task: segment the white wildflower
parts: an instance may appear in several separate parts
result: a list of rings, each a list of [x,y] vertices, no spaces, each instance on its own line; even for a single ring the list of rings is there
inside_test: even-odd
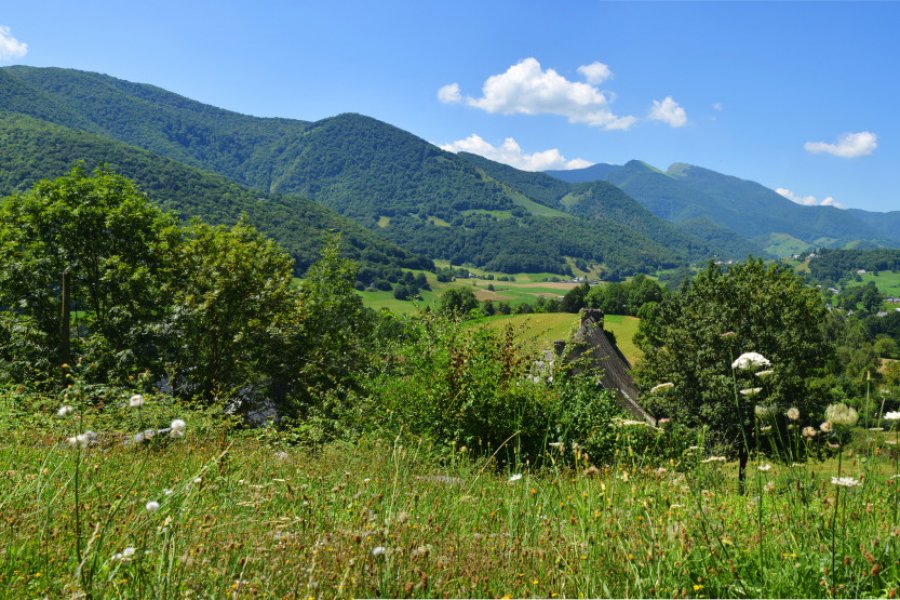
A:
[[[124,549],[122,553],[123,558],[128,558],[133,557],[136,551],[134,547],[129,546]]]
[[[764,369],[771,366],[771,362],[759,353],[753,352],[749,352],[741,355],[732,364],[732,368],[736,370],[751,370]]]
[[[174,492],[175,491],[169,488],[167,488],[163,490],[163,494],[166,496],[171,496]]]
[[[564,452],[564,446],[565,446],[563,442],[552,442],[548,444],[551,448],[552,448],[560,452],[560,453]]]
[[[173,437],[183,437],[186,424],[182,419],[176,419],[171,422],[170,429],[171,427],[170,435]]]
[[[843,403],[836,403],[828,406],[825,412],[825,416],[827,421],[835,425],[839,425],[852,426],[856,424],[858,420],[858,415],[856,410]]]
[[[386,548],[383,546],[378,546],[372,549],[372,555],[377,557],[379,556],[383,556],[386,552]]]
[[[523,475],[520,473],[516,473],[518,474],[514,474],[509,478],[509,482],[515,482],[521,479],[522,479]]]
[[[757,418],[761,419],[766,418],[769,414],[769,407],[762,405],[756,405],[754,408],[754,413]]]
[[[772,467],[770,464],[766,463],[767,464],[760,465],[756,468],[760,471],[766,472],[770,470]]]
[[[726,459],[727,460],[725,456],[711,456],[701,461],[701,463],[706,464],[720,462],[726,462]]]
[[[71,446],[78,446],[85,448],[95,441],[97,435],[92,431],[87,431],[83,433],[73,437],[67,438],[67,443]]]
[[[764,426],[760,428],[760,432],[765,433],[767,433],[771,431],[773,426],[769,425],[768,426]]]
[[[885,419],[883,420],[900,420],[900,411],[890,411],[886,413],[885,414],[883,418]]]
[[[655,386],[651,388],[650,393],[653,394],[660,392],[665,391],[674,387],[674,383],[670,382],[665,382],[667,383],[662,383]]]
[[[851,477],[831,477],[831,483],[838,486],[845,487],[854,487],[860,485],[861,482]]]
[[[69,405],[64,405],[59,408],[57,412],[57,416],[61,417],[65,417],[74,412],[74,408]]]
[[[761,378],[766,378],[774,374],[774,370],[770,369],[760,371],[754,374],[758,377]]]
[[[151,500],[146,503],[145,507],[148,512],[155,512],[160,508],[160,504],[156,501]]]
[[[817,435],[817,430],[813,427],[807,426],[802,429],[802,433],[803,437],[809,438],[811,439]]]
[[[832,425],[830,421],[824,421],[820,426],[820,430],[825,433],[828,433],[832,431]]]
[[[129,406],[133,408],[138,408],[143,406],[144,402],[143,396],[139,394],[136,394],[130,397]]]
[[[194,484],[201,484],[202,482],[202,478],[200,477],[196,477],[193,481]]]
[[[785,415],[789,420],[793,421],[797,421],[800,417],[800,410],[795,407],[791,407],[786,411]]]
[[[742,396],[748,397],[752,397],[757,395],[761,392],[763,388],[759,387],[754,388],[748,388],[739,390]]]

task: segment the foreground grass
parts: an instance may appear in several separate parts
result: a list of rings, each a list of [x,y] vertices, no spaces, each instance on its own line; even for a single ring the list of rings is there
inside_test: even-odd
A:
[[[463,449],[440,458],[424,444],[372,441],[354,445],[334,444],[316,452],[282,448],[251,437],[189,431],[183,440],[158,439],[153,447],[122,445],[123,436],[101,433],[97,444],[80,451],[63,445],[57,432],[21,427],[7,432],[0,444],[0,460],[5,484],[0,490],[3,521],[0,588],[5,596],[219,597],[233,596],[546,597],[895,597],[900,579],[896,478],[887,437],[877,438],[867,454],[844,457],[842,473],[862,480],[860,487],[838,488],[829,483],[839,467],[833,462],[752,470],[749,495],[736,495],[731,465],[700,463],[701,455],[689,451],[682,460],[654,469],[628,453],[626,429],[620,456],[613,463],[586,475],[585,464],[532,471],[469,458]],[[74,503],[76,461],[79,465],[79,513]],[[76,529],[81,529],[81,561],[77,559]],[[145,505],[152,500],[161,506],[151,513]],[[831,569],[835,541],[836,571]]]

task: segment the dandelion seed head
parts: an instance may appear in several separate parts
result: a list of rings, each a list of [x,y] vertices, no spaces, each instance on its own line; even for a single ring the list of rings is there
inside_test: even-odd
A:
[[[509,482],[515,482],[520,480],[524,476],[520,473],[516,473],[516,474],[511,475],[509,479]]]
[[[832,431],[832,423],[829,421],[824,421],[820,426],[820,430],[825,433],[828,433]]]
[[[129,406],[133,408],[138,408],[143,406],[144,400],[143,396],[139,394],[136,394],[130,397]]]
[[[814,438],[817,434],[817,430],[813,427],[807,426],[802,429],[802,433],[803,437],[810,438]]]
[[[761,419],[767,417],[769,414],[769,407],[762,405],[756,405],[754,408],[754,413],[757,418]]]
[[[377,546],[372,549],[372,555],[376,557],[381,556],[383,556],[386,552],[386,548],[383,546]]]
[[[789,420],[793,421],[797,421],[800,417],[800,410],[795,407],[791,407],[786,411],[785,415]]]
[[[145,507],[148,512],[155,512],[160,508],[160,504],[156,501],[151,500],[146,503]]]
[[[183,432],[186,427],[185,421],[181,419],[176,419],[171,422],[170,428],[171,426],[172,431],[179,431]]]
[[[65,417],[74,412],[74,408],[69,405],[64,405],[59,408],[57,412],[57,416],[61,417]]]

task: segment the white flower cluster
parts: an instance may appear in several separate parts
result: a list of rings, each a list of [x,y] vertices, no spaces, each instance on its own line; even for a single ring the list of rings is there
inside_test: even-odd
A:
[[[856,424],[858,420],[858,414],[856,410],[843,403],[836,403],[828,406],[825,413],[826,420],[833,425],[839,425],[852,426]]]
[[[834,485],[842,487],[854,487],[859,486],[861,482],[851,477],[832,477],[830,482]]]
[[[771,362],[759,353],[753,352],[748,352],[739,356],[732,364],[732,368],[735,370],[751,370],[766,369],[771,367]]]
[[[85,448],[96,441],[96,434],[92,431],[87,431],[72,437],[67,438],[68,445],[73,447],[80,446],[81,448]]]

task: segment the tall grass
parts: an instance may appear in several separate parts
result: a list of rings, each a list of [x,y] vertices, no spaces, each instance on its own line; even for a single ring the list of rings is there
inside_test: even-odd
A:
[[[771,462],[770,470],[755,469],[751,494],[737,495],[733,464],[706,460],[702,448],[691,448],[664,467],[648,468],[630,448],[629,425],[622,427],[612,463],[589,469],[583,457],[564,465],[556,448],[548,448],[548,466],[539,470],[512,463],[500,468],[490,459],[471,458],[464,449],[439,456],[425,441],[413,445],[374,439],[352,445],[335,443],[315,451],[279,448],[258,432],[221,434],[203,424],[204,415],[191,414],[184,439],[159,438],[152,444],[124,444],[130,433],[99,429],[97,442],[83,449],[68,448],[64,426],[51,418],[21,428],[5,420],[0,443],[2,538],[0,588],[7,597],[73,596],[161,598],[251,596],[303,597],[370,596],[411,597],[894,597],[900,584],[900,528],[894,512],[898,498],[893,432],[858,432],[861,440],[843,454],[841,469],[862,484],[844,489],[830,483],[837,474],[836,461]],[[835,516],[839,525],[834,569],[832,546]],[[74,502],[75,474],[79,473],[79,499]],[[150,500],[160,503],[157,511],[146,510]],[[153,420],[149,404],[142,419]]]

